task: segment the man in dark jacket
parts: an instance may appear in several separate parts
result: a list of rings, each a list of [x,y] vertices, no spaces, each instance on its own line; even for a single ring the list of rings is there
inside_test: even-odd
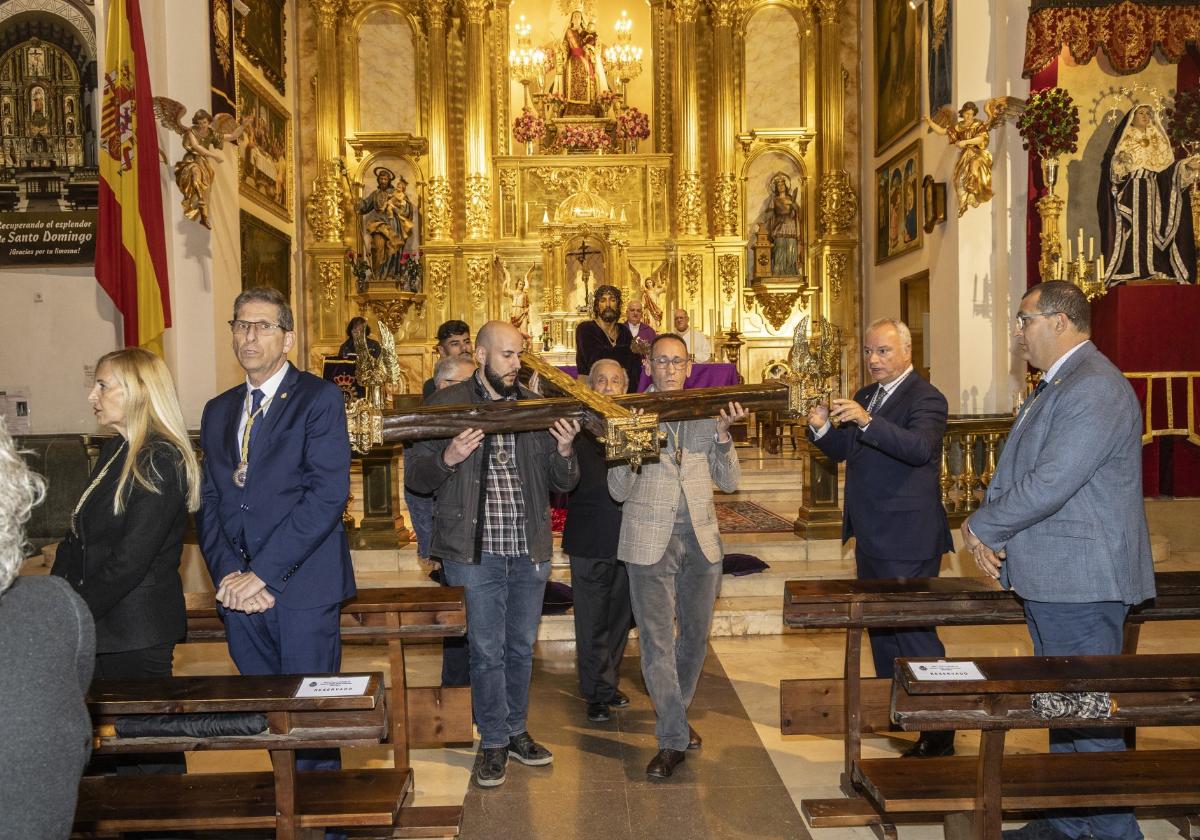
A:
[[[415,492],[436,493],[432,557],[441,560],[449,584],[466,588],[473,710],[482,740],[472,776],[480,787],[502,785],[509,754],[526,765],[551,764],[553,754],[534,741],[525,728],[533,652],[552,552],[548,493],[571,491],[580,475],[573,444],[580,424],[561,419],[548,432],[486,434],[470,428],[452,439],[418,441],[407,457],[406,482]],[[436,392],[425,405],[452,405],[538,397],[517,383],[523,335],[507,322],[491,321],[478,332],[476,352],[479,369],[471,380]]]
[[[834,399],[831,408],[816,406],[808,413],[809,434],[819,449],[835,461],[847,462],[843,541],[856,538],[855,557],[859,579],[933,577],[939,574],[942,556],[954,548],[940,494],[939,477],[941,449],[947,421],[947,401],[940,391],[916,374],[912,365],[911,332],[901,320],[881,319],[870,325],[864,338],[865,363],[873,381],[849,399]],[[934,628],[910,628],[899,630],[868,630],[877,677],[892,678],[896,657],[944,657],[945,651]],[[924,732],[905,756],[926,757],[953,754],[954,732]]]
[[[571,580],[574,593],[574,617],[578,675],[581,693],[587,705],[587,720],[600,723],[610,719],[610,707],[623,708],[629,705],[628,697],[618,690],[619,670],[632,621],[628,576],[625,565],[616,558],[621,525],[621,506],[609,496],[604,448],[591,438],[584,438],[576,446],[580,464],[580,481],[570,497],[561,549],[570,556]],[[627,393],[627,376],[621,365],[614,359],[600,359],[593,364],[588,379],[589,387],[601,394],[613,396]]]

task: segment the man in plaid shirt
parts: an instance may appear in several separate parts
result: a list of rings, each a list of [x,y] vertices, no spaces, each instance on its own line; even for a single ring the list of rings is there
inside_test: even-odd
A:
[[[526,719],[533,652],[552,552],[549,493],[570,491],[578,481],[579,469],[573,445],[579,422],[559,419],[549,431],[486,434],[470,428],[451,440],[419,441],[407,457],[406,483],[414,491],[437,495],[431,556],[442,561],[448,584],[465,587],[470,651],[470,672],[474,713],[480,735],[480,748],[472,775],[482,788],[503,784],[509,755],[528,765],[548,765],[553,755],[527,733]],[[436,392],[425,405],[457,405],[539,397],[516,382],[524,336],[507,322],[492,321],[477,334],[475,354],[479,369],[471,379]]]

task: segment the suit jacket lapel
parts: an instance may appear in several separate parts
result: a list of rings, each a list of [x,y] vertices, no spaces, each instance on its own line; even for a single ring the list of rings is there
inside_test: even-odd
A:
[[[264,424],[260,433],[256,436],[255,447],[256,453],[261,451],[268,440],[272,437],[281,417],[294,402],[294,387],[299,378],[299,371],[288,362],[289,370],[285,375],[269,406],[265,417],[260,421]]]
[[[887,396],[882,405],[878,407],[875,413],[884,416],[891,417],[902,412],[902,407],[907,404],[911,396],[911,389],[914,384],[914,379],[917,375],[914,369],[897,387],[894,392]]]
[[[247,389],[244,382],[232,395],[227,407],[227,414],[223,438],[227,451],[231,453],[231,464],[237,464],[240,460],[240,441],[238,433],[241,418],[245,404]]]
[[[1084,346],[1074,353],[1055,374],[1052,380],[1047,382],[1047,386],[1033,403],[1027,406],[1024,412],[1019,416],[1016,426],[1010,433],[1004,445],[1004,452],[1008,452],[1011,446],[1014,458],[1016,450],[1014,445],[1033,424],[1049,402],[1051,397],[1056,396],[1055,391],[1076,369],[1082,362],[1087,354],[1093,351],[1094,346]],[[1002,457],[1002,461],[1008,460]]]

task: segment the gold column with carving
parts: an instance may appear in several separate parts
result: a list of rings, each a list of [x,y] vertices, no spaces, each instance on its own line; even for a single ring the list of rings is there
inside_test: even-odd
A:
[[[466,41],[465,45],[467,88],[466,123],[466,176],[465,191],[466,237],[469,241],[490,240],[492,224],[489,148],[488,139],[490,128],[488,66],[484,27],[491,0],[463,0],[466,19]]]
[[[735,94],[734,53],[733,31],[741,12],[741,0],[709,0],[714,30],[714,72],[715,78],[714,101],[716,168],[713,191],[713,234],[718,237],[736,237],[739,231],[740,211],[740,199],[736,169],[737,99]]]
[[[449,138],[446,30],[448,0],[424,0],[423,7],[427,33],[430,64],[429,71],[430,106],[429,119],[429,177],[426,189],[426,230],[429,242],[444,242],[452,239],[452,191],[449,179]]]
[[[310,236],[305,248],[315,283],[311,284],[311,299],[315,315],[314,353],[320,352],[320,344],[339,340],[345,318],[344,306],[345,298],[345,225],[344,206],[346,199],[342,186],[342,134],[340,122],[339,98],[341,94],[338,41],[339,21],[346,10],[344,0],[309,0],[316,26],[317,84],[315,88],[315,107],[316,173],[304,210]]]
[[[680,237],[701,237],[705,235],[705,218],[699,150],[699,96],[696,70],[697,60],[697,20],[700,8],[699,0],[676,0],[675,5],[677,54],[675,65],[679,97],[676,107],[676,124],[678,130],[676,196],[676,231]]]

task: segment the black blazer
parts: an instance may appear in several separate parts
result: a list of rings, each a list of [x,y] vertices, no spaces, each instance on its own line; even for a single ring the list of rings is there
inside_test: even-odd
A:
[[[562,540],[562,551],[570,556],[600,559],[617,558],[622,515],[622,506],[611,498],[608,489],[608,469],[604,447],[588,435],[581,434],[575,438],[575,449],[580,465],[580,481],[570,495]]]
[[[954,549],[945,511],[941,502],[939,479],[942,442],[947,423],[947,402],[942,393],[914,372],[910,373],[874,414],[865,433],[853,424],[832,428],[814,444],[834,461],[847,461],[843,541],[855,536],[857,549],[865,556],[881,560],[907,560],[932,559]],[[856,392],[854,399],[866,407],[877,386],[873,383]]]
[[[76,528],[58,547],[52,573],[65,579],[86,602],[96,623],[96,653],[123,652],[181,640],[186,632],[186,613],[179,569],[186,518],[186,475],[179,451],[165,440],[151,438],[140,455],[143,474],[155,482],[161,492],[153,493],[132,480],[127,484],[125,508],[120,516],[113,513],[113,497],[128,452],[116,460],[104,478],[86,500],[77,517]],[[125,440],[118,435],[104,445],[90,480],[94,478]]]

